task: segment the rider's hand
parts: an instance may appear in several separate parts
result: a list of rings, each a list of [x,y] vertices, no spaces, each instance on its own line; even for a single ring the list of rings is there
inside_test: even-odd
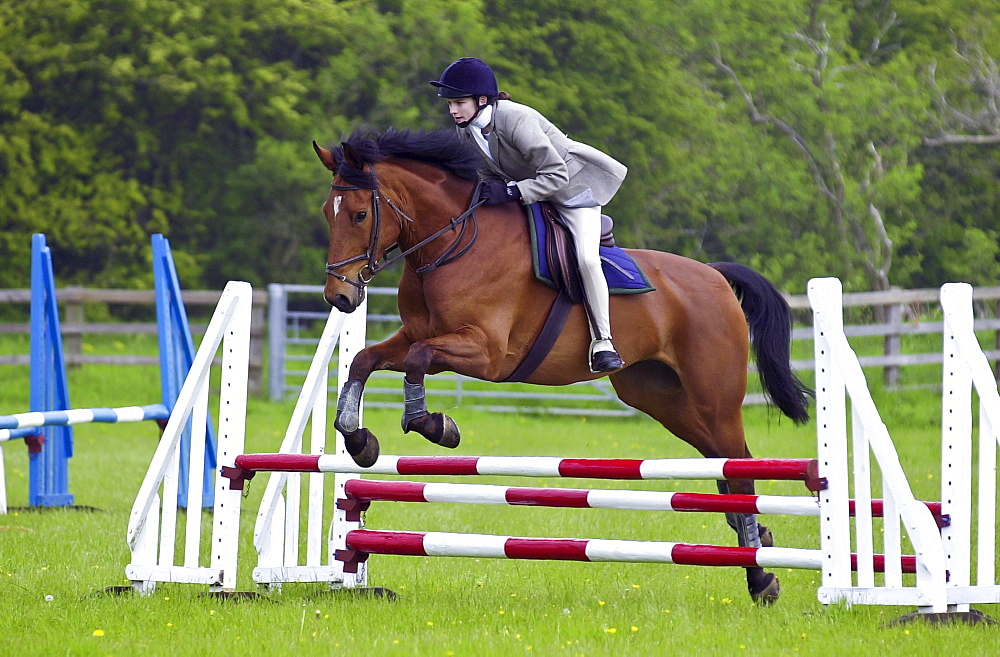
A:
[[[516,185],[509,186],[500,181],[490,180],[486,180],[481,183],[479,190],[479,200],[484,201],[487,206],[491,206],[509,202],[515,201],[521,198],[521,194]]]

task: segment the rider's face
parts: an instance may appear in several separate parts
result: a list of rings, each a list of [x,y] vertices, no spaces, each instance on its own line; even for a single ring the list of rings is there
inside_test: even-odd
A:
[[[449,112],[457,124],[469,121],[476,115],[478,109],[475,98],[470,97],[463,98],[447,98]],[[485,104],[485,97],[479,97],[480,104]]]

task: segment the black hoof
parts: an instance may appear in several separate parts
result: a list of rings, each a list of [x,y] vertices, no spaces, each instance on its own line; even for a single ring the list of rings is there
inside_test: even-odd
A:
[[[407,431],[415,430],[429,441],[450,449],[456,448],[460,443],[460,431],[454,420],[448,416],[441,413],[431,413],[413,419],[408,423]]]
[[[750,593],[753,602],[760,606],[769,606],[773,604],[778,600],[780,593],[780,585],[779,581],[775,575],[771,573],[764,573],[762,580],[755,586],[751,584]]]
[[[432,415],[441,415],[443,425],[439,440],[434,441],[443,447],[451,449],[457,448],[460,443],[461,435],[456,422],[450,417],[446,415],[436,413]]]
[[[379,444],[377,438],[368,430],[363,428],[353,433],[344,435],[345,446],[355,463],[361,467],[368,468],[375,464],[379,456],[380,452]]]

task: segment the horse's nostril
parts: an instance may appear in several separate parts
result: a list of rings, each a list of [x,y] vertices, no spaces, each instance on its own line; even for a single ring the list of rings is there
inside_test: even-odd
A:
[[[336,294],[331,302],[328,298],[328,301],[331,305],[342,312],[348,313],[353,311],[355,307],[347,297],[342,294]]]

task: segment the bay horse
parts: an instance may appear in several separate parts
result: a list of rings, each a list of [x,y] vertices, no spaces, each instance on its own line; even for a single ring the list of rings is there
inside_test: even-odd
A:
[[[538,336],[557,292],[535,278],[525,209],[518,202],[479,208],[474,202],[477,174],[483,156],[450,129],[430,132],[390,131],[381,134],[358,131],[331,150],[312,144],[324,166],[335,174],[323,210],[330,231],[325,300],[347,314],[358,307],[374,274],[400,257],[404,263],[397,298],[402,327],[385,341],[364,348],[355,357],[338,401],[335,426],[343,435],[350,455],[363,468],[372,465],[380,453],[377,438],[359,423],[361,392],[373,370],[404,372],[403,432],[414,431],[449,449],[459,445],[460,433],[454,419],[426,409],[424,375],[448,371],[491,382],[503,381],[515,371]],[[789,306],[770,282],[748,267],[732,263],[705,264],[673,254],[648,250],[628,250],[656,291],[611,297],[612,335],[626,366],[608,376],[621,401],[647,414],[706,457],[749,458],[741,414],[751,345],[767,399],[797,424],[807,422],[809,390],[791,372],[789,357],[791,318]],[[590,372],[587,356],[590,336],[583,305],[574,305],[547,356],[524,381],[531,384],[563,385],[604,376]],[[771,535],[750,513],[726,515],[742,546],[770,545]],[[760,605],[775,602],[781,589],[776,577],[758,567],[746,568],[749,594]],[[754,494],[753,480],[718,481],[720,493]],[[385,261],[392,247],[400,252]]]

